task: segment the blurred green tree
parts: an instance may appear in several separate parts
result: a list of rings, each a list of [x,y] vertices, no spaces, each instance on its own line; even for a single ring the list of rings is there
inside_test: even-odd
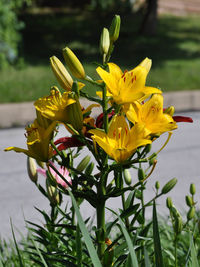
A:
[[[4,68],[10,64],[14,64],[16,62],[18,55],[18,49],[21,38],[20,34],[20,30],[24,27],[24,23],[23,22],[18,20],[17,13],[19,9],[20,9],[26,4],[30,3],[31,0],[0,0],[0,69]]]

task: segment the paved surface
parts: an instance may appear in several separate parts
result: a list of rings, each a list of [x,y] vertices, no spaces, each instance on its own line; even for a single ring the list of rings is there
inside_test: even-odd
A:
[[[0,192],[0,233],[2,237],[7,238],[11,237],[10,222],[11,217],[16,228],[24,234],[25,230],[24,215],[27,220],[41,223],[41,215],[33,208],[36,206],[47,211],[49,210],[49,205],[45,198],[40,194],[35,186],[29,179],[26,172],[26,157],[22,154],[18,154],[14,152],[3,152],[3,148],[13,145],[21,147],[25,147],[24,128],[12,128],[10,129],[1,129],[0,132],[1,145],[0,150],[0,175],[1,179]],[[179,123],[179,129],[175,131],[168,145],[160,154],[158,158],[158,163],[155,171],[148,182],[146,196],[148,200],[154,193],[153,187],[156,180],[159,180],[162,186],[170,179],[174,177],[178,177],[178,184],[174,190],[170,194],[182,211],[185,207],[184,202],[184,196],[188,191],[190,182],[196,183],[198,193],[196,200],[199,201],[200,193],[200,166],[199,162],[200,142],[199,134],[200,130],[200,112],[184,113],[193,118],[194,124],[184,123]],[[153,144],[153,150],[157,151],[167,137],[164,135]],[[164,215],[167,211],[165,207],[165,196],[159,202],[160,213]],[[85,206],[83,208],[85,216],[95,213],[91,207]],[[117,209],[120,205],[120,202],[114,199],[107,204]],[[61,136],[66,134],[62,127]],[[40,176],[40,181],[44,182],[44,178]],[[133,179],[137,176],[133,172]],[[17,234],[19,240],[21,235]],[[85,154],[88,152],[85,150]]]

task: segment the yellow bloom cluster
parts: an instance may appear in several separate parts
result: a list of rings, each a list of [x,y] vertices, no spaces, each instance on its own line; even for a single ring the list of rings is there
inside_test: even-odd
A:
[[[102,106],[105,112],[104,101],[109,102],[114,112],[113,116],[107,130],[104,125],[105,130],[95,127],[94,119],[85,115],[94,105],[84,111],[79,102],[79,91],[84,85],[83,83],[75,82],[59,59],[54,56],[50,58],[51,67],[59,83],[65,92],[61,93],[59,89],[55,86],[51,88],[50,95],[39,98],[34,104],[37,117],[31,126],[26,127],[27,146],[28,150],[15,147],[11,147],[4,149],[7,151],[13,150],[17,152],[21,152],[40,161],[46,162],[54,155],[50,144],[57,123],[64,123],[69,132],[83,135],[87,138],[92,135],[92,139],[96,143],[113,159],[117,162],[123,162],[129,159],[135,152],[140,147],[150,144],[155,136],[157,137],[162,133],[173,130],[177,128],[176,122],[174,121],[170,112],[163,112],[163,98],[161,90],[153,87],[146,86],[146,79],[151,67],[152,61],[146,57],[137,67],[129,71],[122,72],[120,68],[114,63],[105,64],[105,68],[99,67],[96,70],[102,80],[101,82],[92,81],[100,86],[102,91],[97,93],[97,95],[103,97],[103,89],[104,91],[104,98],[102,101]],[[81,63],[68,47],[63,50],[65,60],[72,74],[79,79],[89,80]],[[92,128],[88,133],[87,126]],[[109,71],[105,70],[108,65]]]
[[[118,162],[123,162],[133,155],[137,148],[151,143],[154,136],[158,136],[163,133],[176,129],[177,125],[170,114],[165,113],[163,110],[163,99],[162,92],[157,88],[145,86],[147,75],[151,67],[151,59],[146,58],[135,68],[130,71],[126,71],[123,73],[119,67],[113,63],[108,63],[109,69],[109,73],[100,67],[96,68],[98,73],[106,85],[107,95],[110,99],[110,104],[121,106],[120,115],[115,115],[110,123],[108,132],[107,134],[98,129],[91,130],[93,140],[98,143],[111,158]],[[132,124],[131,130],[128,126]],[[103,96],[98,91],[98,95]]]

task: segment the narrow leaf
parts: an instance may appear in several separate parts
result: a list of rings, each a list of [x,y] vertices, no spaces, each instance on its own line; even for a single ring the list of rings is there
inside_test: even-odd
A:
[[[74,207],[78,222],[80,229],[84,238],[85,242],[86,245],[91,258],[92,262],[95,267],[102,267],[101,263],[98,257],[97,253],[93,244],[91,240],[90,236],[83,220],[78,207],[75,199],[73,195],[70,191],[68,191],[70,196],[72,200],[73,205]]]
[[[190,237],[191,251],[191,265],[194,267],[199,267],[197,255],[196,250],[194,244],[192,235],[190,233]]]
[[[11,228],[14,241],[15,246],[17,251],[18,256],[20,265],[20,267],[23,267],[24,266],[22,257],[21,256],[18,246],[16,240],[13,228],[12,222],[11,218],[10,220]]]
[[[121,229],[122,231],[128,246],[131,259],[132,267],[138,267],[138,262],[136,257],[135,250],[130,237],[125,227],[124,226],[122,221],[120,217],[118,216],[119,221],[120,223]]]
[[[82,265],[82,245],[81,240],[80,229],[78,225],[77,224],[76,233],[76,248],[77,262],[78,266],[81,267]]]
[[[155,259],[156,267],[164,267],[163,262],[161,246],[160,238],[159,233],[158,225],[157,214],[155,201],[154,200],[153,207],[153,237],[154,243]]]
[[[145,245],[144,248],[144,257],[145,263],[145,267],[151,267],[150,261]]]

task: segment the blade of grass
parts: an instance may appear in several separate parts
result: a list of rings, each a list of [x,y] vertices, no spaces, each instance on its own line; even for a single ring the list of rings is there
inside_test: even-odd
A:
[[[78,225],[77,224],[76,233],[76,246],[77,262],[78,266],[82,267],[80,266],[82,266],[82,247],[81,240],[80,229]]]
[[[145,246],[144,247],[144,257],[145,263],[145,267],[151,267],[151,266],[148,254]]]
[[[153,237],[154,243],[155,259],[156,267],[164,267],[163,262],[162,252],[160,238],[158,225],[157,214],[155,200],[153,203]]]
[[[124,228],[123,222],[120,217],[119,215],[118,218],[120,223],[121,229],[126,241],[128,246],[131,259],[132,267],[138,267],[138,262],[136,257],[135,250],[130,237],[125,227]]]
[[[12,231],[12,235],[14,240],[15,248],[16,248],[19,260],[20,267],[23,267],[24,266],[22,257],[21,256],[18,246],[16,240],[13,228],[12,221],[10,218],[11,229]]]
[[[191,251],[191,265],[194,267],[199,267],[197,255],[193,240],[192,234],[190,232],[190,237]]]
[[[91,258],[92,262],[95,267],[102,267],[101,263],[98,256],[94,246],[91,240],[90,236],[83,220],[78,207],[75,199],[73,195],[70,191],[68,191],[70,196],[72,200],[72,205],[73,203],[74,208],[77,218],[80,229],[84,238],[85,242],[86,245]]]

